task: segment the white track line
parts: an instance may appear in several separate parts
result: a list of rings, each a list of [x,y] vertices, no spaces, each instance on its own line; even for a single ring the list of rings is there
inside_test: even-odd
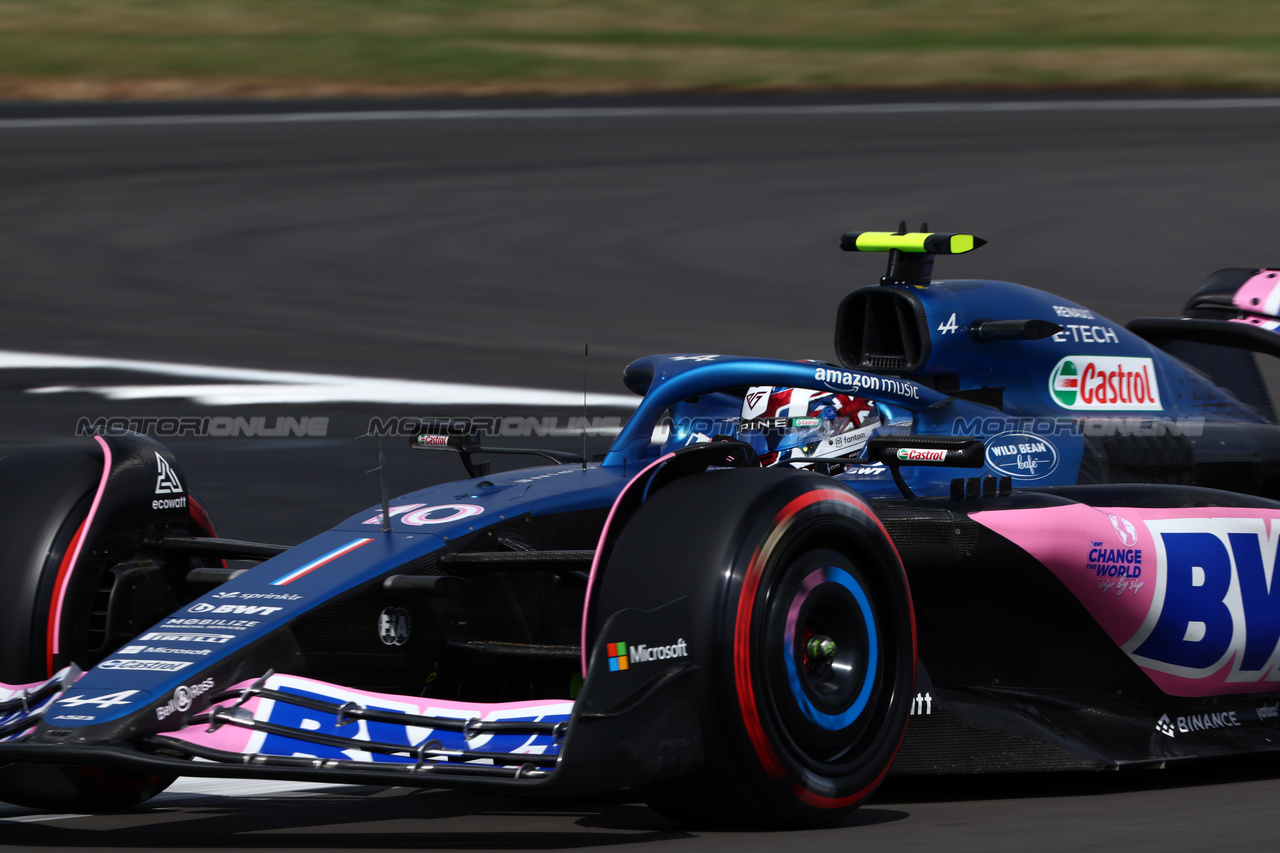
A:
[[[351,787],[351,783],[301,782],[258,779],[234,779],[191,777],[181,777],[156,799],[173,799],[212,796],[243,797],[278,796],[296,795],[336,788]]]
[[[1035,112],[1215,110],[1280,108],[1280,97],[1251,98],[1142,98],[1111,100],[1073,100],[804,105],[754,105],[614,107],[573,107],[389,110],[241,114],[20,118],[0,119],[0,130],[9,129],[211,125],[294,124],[362,122],[627,118],[682,117],[687,118],[757,116],[763,117],[932,113],[1016,113]]]
[[[213,380],[207,384],[192,383],[115,385],[57,385],[27,389],[30,394],[90,393],[112,400],[187,399],[209,406],[291,403],[362,403],[408,405],[522,405],[579,407],[583,405],[583,392],[324,374],[167,363],[143,360],[6,351],[0,350],[0,369],[121,370],[161,376]],[[634,395],[587,394],[587,406],[634,409],[640,399]]]

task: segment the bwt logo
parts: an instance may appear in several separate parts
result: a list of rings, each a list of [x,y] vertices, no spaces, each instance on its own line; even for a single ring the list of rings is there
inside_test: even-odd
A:
[[[1249,518],[1183,519],[1145,521],[1154,536],[1158,571],[1151,608],[1138,632],[1123,647],[1140,666],[1186,678],[1207,678],[1230,666],[1228,681],[1245,682],[1280,678],[1276,668],[1280,660],[1280,584],[1274,575],[1280,527],[1269,525],[1266,519]]]
[[[226,613],[260,615],[268,615],[281,611],[283,607],[273,606],[243,605],[233,605],[229,604],[217,605],[201,602],[188,607],[188,612],[195,613]]]

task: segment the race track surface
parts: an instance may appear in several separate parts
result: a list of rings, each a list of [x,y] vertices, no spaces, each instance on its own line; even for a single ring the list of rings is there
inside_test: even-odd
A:
[[[204,107],[0,110],[0,450],[73,441],[77,421],[102,417],[328,418],[325,437],[179,437],[168,440],[225,536],[293,544],[377,499],[376,442],[355,440],[375,416],[445,414],[566,420],[583,412],[549,390],[581,395],[585,370],[592,419],[626,418],[621,367],[647,352],[720,352],[831,360],[835,305],[847,290],[877,281],[884,258],[840,253],[840,232],[920,225],[982,235],[990,244],[969,256],[938,259],[937,277],[1000,277],[1059,292],[1121,322],[1143,315],[1174,315],[1207,274],[1220,267],[1280,265],[1279,106],[1266,100],[1233,105],[1114,99],[1093,103],[917,102],[905,105],[765,99],[580,103],[537,116],[538,103],[504,104],[502,115],[442,114],[435,104],[404,104],[385,116],[278,116],[254,106],[258,120],[174,121],[168,115],[219,112]],[[1270,848],[1279,786],[1269,759],[1149,772],[1027,780],[892,782],[850,820],[830,830],[784,835],[686,833],[621,794],[586,802],[544,803],[446,792],[369,789],[225,788],[190,781],[135,814],[54,817],[0,805],[0,845],[38,849],[575,849],[623,845],[668,850],[1208,849],[1229,835],[1234,849]],[[398,441],[386,443],[391,494],[463,474],[455,458],[411,452]],[[581,438],[555,434],[505,441],[579,449]],[[476,392],[445,405],[431,401],[458,389],[425,383],[460,383]],[[606,422],[588,449],[608,447]]]

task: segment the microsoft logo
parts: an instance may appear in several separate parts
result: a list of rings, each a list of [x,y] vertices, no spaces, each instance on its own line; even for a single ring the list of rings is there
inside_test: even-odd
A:
[[[633,663],[637,665],[657,661],[665,661],[689,657],[687,642],[682,638],[669,645],[661,646],[653,646],[642,643],[629,645],[625,642],[607,643],[610,671],[628,670]]]

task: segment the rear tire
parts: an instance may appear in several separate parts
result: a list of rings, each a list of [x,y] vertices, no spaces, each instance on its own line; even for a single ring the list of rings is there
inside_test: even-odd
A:
[[[604,573],[599,613],[626,608],[650,609],[682,595],[690,597],[697,618],[690,644],[700,670],[698,699],[705,758],[702,769],[691,775],[645,784],[639,792],[656,811],[687,826],[713,828],[820,826],[848,814],[878,787],[893,759],[906,726],[915,667],[914,621],[905,573],[892,543],[869,507],[847,488],[825,476],[789,469],[740,469],[707,472],[677,481],[648,499],[622,532]]]

